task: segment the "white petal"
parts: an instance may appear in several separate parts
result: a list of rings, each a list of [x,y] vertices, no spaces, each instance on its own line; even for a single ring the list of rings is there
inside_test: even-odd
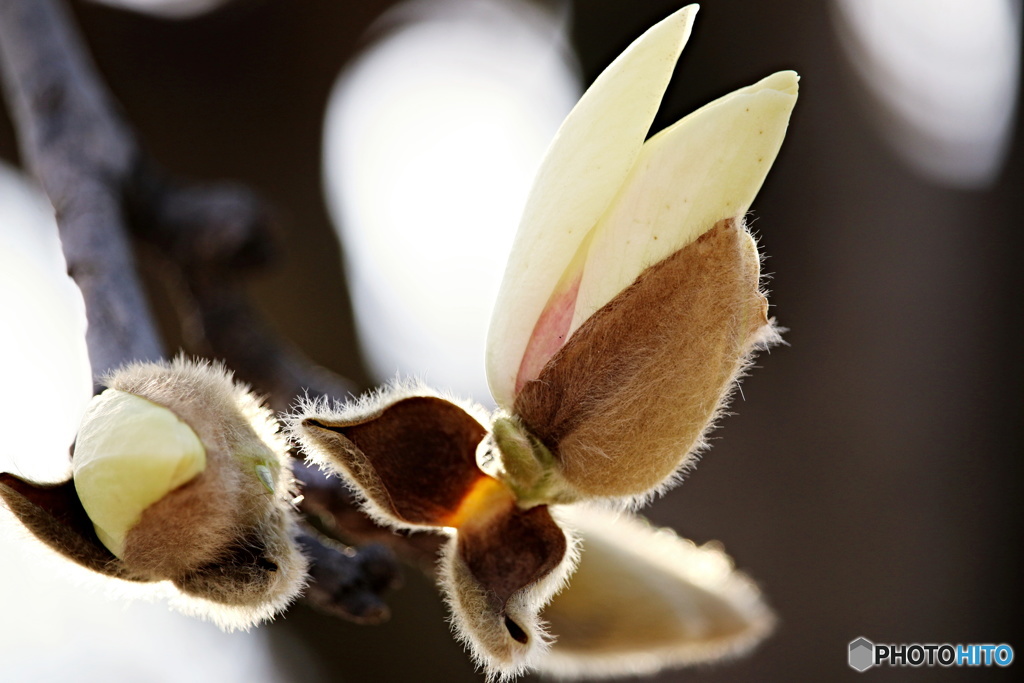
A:
[[[138,396],[114,389],[108,389],[93,400],[86,412],[77,438],[73,466],[76,491],[102,542],[116,555],[123,555],[125,538],[130,529],[138,523],[144,510],[176,488],[188,482],[206,468],[206,451],[195,432],[170,410]]]
[[[541,615],[548,621],[554,644],[534,665],[540,670],[563,677],[604,677],[653,673],[665,667],[702,663],[740,654],[759,642],[771,629],[773,619],[756,586],[743,574],[736,571],[730,558],[712,544],[699,547],[668,529],[655,529],[634,516],[588,506],[572,506],[560,516],[575,526],[583,544],[579,567],[565,590],[556,596]]]
[[[519,366],[537,321],[584,240],[609,205],[632,168],[655,115],[679,55],[688,37],[697,8],[696,4],[683,8],[645,32],[599,76],[564,122],[547,153],[536,178],[522,218],[498,296],[488,336],[487,371],[491,392],[498,404],[507,408],[512,405]]]
[[[798,75],[790,70],[773,74],[751,86],[737,90],[697,110],[649,140],[642,149],[636,165],[617,197],[594,231],[569,333],[574,332],[587,318],[631,284],[641,272],[688,245],[722,219],[740,216],[747,212],[780,149],[797,96]]]

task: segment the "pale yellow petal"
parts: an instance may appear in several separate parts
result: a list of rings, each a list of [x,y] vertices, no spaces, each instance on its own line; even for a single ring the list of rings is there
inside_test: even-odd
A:
[[[536,324],[584,239],[606,210],[635,163],[681,51],[688,38],[697,7],[691,4],[652,27],[623,52],[597,79],[565,120],[543,161],[527,203],[497,299],[488,336],[487,371],[491,392],[498,404],[508,408],[513,403],[518,369]]]
[[[73,463],[73,474],[77,493],[102,542],[117,556],[123,556],[125,538],[131,528],[138,523],[144,510],[203,471],[207,465],[205,448],[192,428],[181,420],[170,410],[138,396],[114,389],[108,389],[93,399],[85,415],[77,438]]]
[[[742,653],[756,644],[769,632],[774,621],[756,586],[743,574],[735,570],[732,560],[714,545],[699,546],[677,536],[672,530],[654,528],[635,516],[587,506],[575,506],[562,512],[562,518],[576,527],[582,542],[581,561],[567,588],[557,595],[542,613],[554,641],[551,649],[534,662],[535,668],[564,677],[602,677],[653,673],[663,668],[710,662]]]
[[[780,149],[797,96],[798,75],[791,71],[782,71],[706,105],[650,139],[642,149],[634,169],[595,230],[589,250],[569,334],[575,331],[584,321],[634,281],[641,272],[685,247],[721,220],[746,214]]]

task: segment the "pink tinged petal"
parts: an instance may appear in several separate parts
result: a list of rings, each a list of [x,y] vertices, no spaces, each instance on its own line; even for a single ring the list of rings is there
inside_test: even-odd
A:
[[[799,77],[792,71],[782,71],[769,76],[755,84],[730,93],[688,115],[645,143],[634,167],[611,206],[595,228],[569,334],[573,333],[594,313],[636,280],[640,273],[691,243],[722,220],[742,217],[750,207],[780,149],[797,96]]]
[[[579,267],[572,272],[568,286],[559,286],[538,320],[523,357],[516,380],[515,392],[518,396],[525,383],[536,378],[544,366],[567,341],[582,277],[582,262]]]
[[[654,26],[630,46],[598,77],[563,123],[539,169],[520,224],[497,300],[488,336],[487,373],[492,394],[499,405],[508,408],[513,404],[519,369],[540,318],[592,228],[607,209],[635,163],[683,46],[688,38],[697,7],[691,4]]]

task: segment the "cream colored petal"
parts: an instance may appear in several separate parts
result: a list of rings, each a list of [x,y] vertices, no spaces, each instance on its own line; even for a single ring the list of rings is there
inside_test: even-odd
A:
[[[527,203],[497,299],[488,336],[487,371],[491,392],[499,405],[510,408],[514,399],[517,373],[536,324],[583,241],[605,211],[632,168],[655,115],[679,55],[689,35],[697,8],[696,4],[681,9],[644,33],[598,77],[563,123],[543,161]]]
[[[73,470],[76,491],[102,542],[115,555],[123,557],[125,539],[130,529],[138,523],[144,510],[203,471],[206,466],[206,451],[195,432],[170,410],[138,396],[113,389],[108,389],[93,400],[86,412],[76,441]]]
[[[706,105],[650,139],[642,149],[636,164],[608,212],[601,218],[591,242],[569,333],[574,332],[583,322],[635,280],[640,273],[689,244],[721,220],[745,215],[763,182],[781,146],[797,96],[799,76],[793,71],[782,71]]]
[[[543,611],[554,645],[533,664],[537,669],[564,677],[607,677],[631,674],[650,674],[664,668],[709,662],[744,653],[767,635],[774,621],[756,586],[743,574],[736,571],[730,558],[714,545],[697,546],[668,529],[656,529],[635,516],[587,506],[575,506],[562,512],[562,518],[575,527],[583,542],[580,563],[567,588],[557,595]]]

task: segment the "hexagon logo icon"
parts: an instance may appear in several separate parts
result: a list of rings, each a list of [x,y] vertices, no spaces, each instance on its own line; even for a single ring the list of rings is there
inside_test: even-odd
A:
[[[863,672],[874,665],[874,644],[870,641],[863,637],[860,637],[849,643],[849,666],[859,672]]]

